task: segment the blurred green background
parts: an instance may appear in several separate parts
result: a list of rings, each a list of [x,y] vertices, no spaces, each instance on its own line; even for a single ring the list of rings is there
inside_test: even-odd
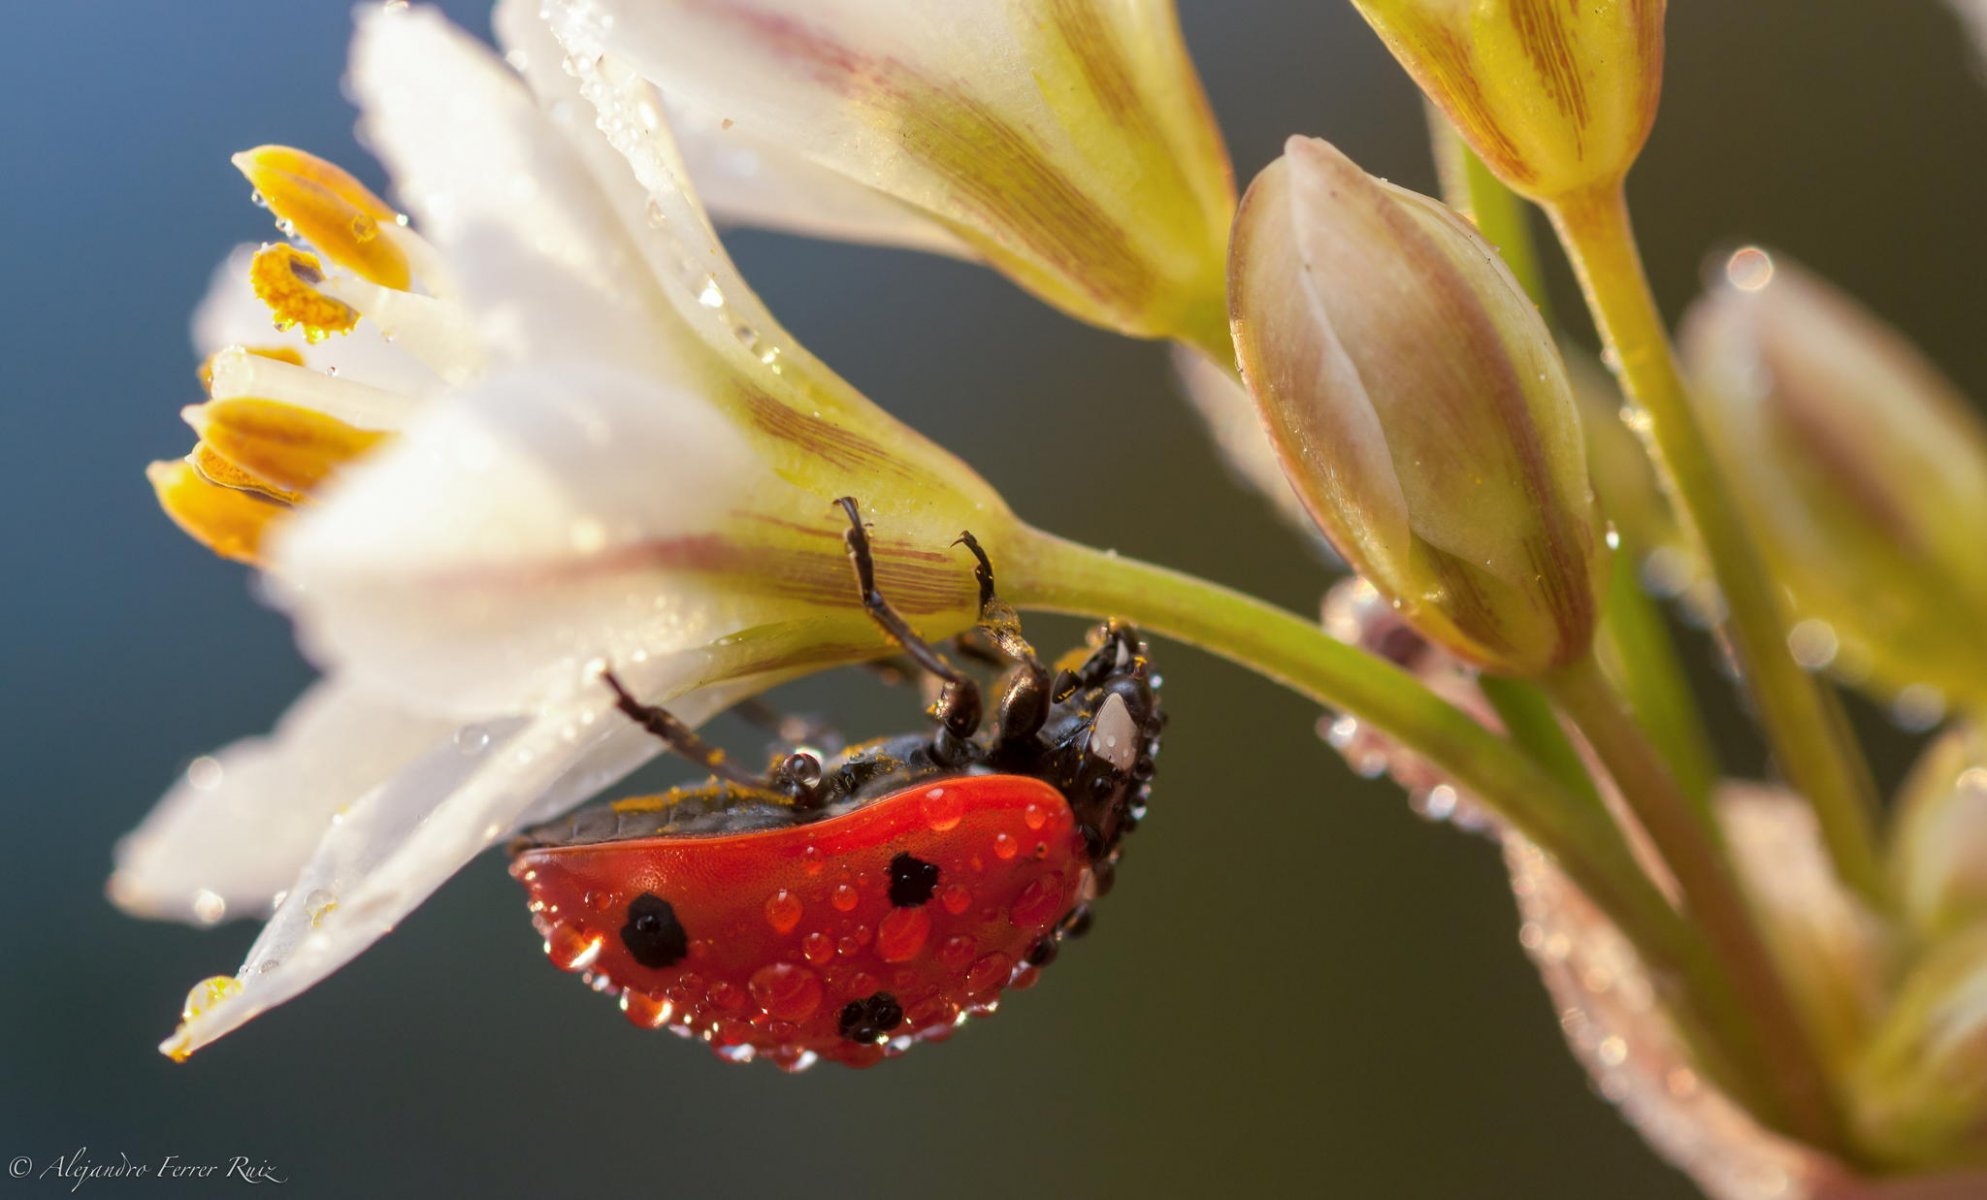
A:
[[[1315,711],[1268,684],[1190,651],[1160,647],[1173,723],[1153,810],[1094,934],[1001,1013],[949,1044],[863,1074],[824,1068],[800,1078],[728,1066],[675,1039],[634,1033],[605,1002],[548,966],[499,859],[481,859],[353,967],[181,1067],[153,1052],[194,979],[233,969],[254,928],[202,932],[123,919],[100,895],[111,846],[192,756],[266,725],[309,677],[281,620],[251,600],[243,573],[185,542],[154,508],[140,468],[188,445],[175,410],[198,397],[185,325],[214,261],[269,230],[225,156],[264,140],[298,143],[377,179],[337,89],[349,21],[344,4],[224,0],[13,4],[0,50],[0,147],[14,183],[0,192],[0,336],[8,385],[3,664],[9,918],[0,988],[0,1155],[267,1160],[300,1195],[1155,1195],[1315,1194],[1349,1197],[1659,1198],[1691,1194],[1588,1090],[1515,943],[1511,903],[1486,845],[1417,821],[1389,788],[1354,780],[1312,734]],[[1714,248],[1757,239],[1801,257],[1913,333],[1975,395],[1987,394],[1980,195],[1987,103],[1954,20],[1933,0],[1715,0],[1674,5],[1665,111],[1632,187],[1658,290],[1674,313]],[[876,399],[970,459],[1028,516],[1072,536],[1174,564],[1309,610],[1327,581],[1315,560],[1227,478],[1171,384],[1162,351],[1071,325],[986,272],[955,263],[743,233],[732,239],[746,273],[796,334]],[[1418,99],[1346,3],[1182,0],[1183,17],[1244,182],[1296,131],[1328,136],[1374,173],[1430,188]],[[907,725],[906,698],[829,679],[802,686],[793,704],[835,709],[859,733]],[[0,1180],[0,1195],[55,1194],[58,1182]],[[161,1187],[150,1181],[91,1183],[92,1195]],[[444,6],[482,33],[483,3]]]

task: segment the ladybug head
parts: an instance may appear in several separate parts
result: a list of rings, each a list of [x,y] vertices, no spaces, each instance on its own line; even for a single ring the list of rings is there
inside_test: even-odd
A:
[[[1087,658],[1081,650],[1066,657],[1051,686],[1049,712],[1036,742],[1042,756],[1038,771],[1063,791],[1082,830],[1092,859],[1101,869],[1114,860],[1119,839],[1143,817],[1164,717],[1158,697],[1158,678],[1136,630],[1118,621],[1094,629]]]

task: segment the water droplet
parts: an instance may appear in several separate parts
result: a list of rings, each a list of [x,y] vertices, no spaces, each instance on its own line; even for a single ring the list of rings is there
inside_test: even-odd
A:
[[[801,919],[803,906],[799,898],[787,889],[781,888],[770,896],[764,906],[764,914],[768,923],[777,933],[784,934],[792,932]]]
[[[202,756],[194,759],[186,769],[185,775],[188,785],[197,791],[212,791],[220,786],[225,776],[225,768],[219,760],[211,756]]]
[[[1008,860],[1014,858],[1018,851],[1018,844],[1013,836],[1004,831],[996,835],[993,844],[993,852],[996,857],[1002,860]]]
[[[835,942],[829,935],[819,930],[806,935],[802,942],[802,952],[805,959],[810,963],[817,966],[823,965],[835,956]]]
[[[894,908],[878,925],[876,940],[878,954],[885,962],[898,963],[910,961],[922,951],[930,932],[931,919],[926,907]]]
[[[997,989],[1005,983],[1012,971],[1013,960],[1005,954],[996,952],[981,957],[973,962],[967,972],[967,984],[970,991],[977,993]]]
[[[1775,272],[1773,260],[1767,252],[1756,246],[1746,246],[1732,253],[1725,264],[1725,274],[1728,281],[1733,287],[1746,292],[1759,292],[1770,284]]]
[[[1047,928],[1059,914],[1063,906],[1063,877],[1058,871],[1029,882],[1018,896],[1010,911],[1010,918],[1017,927],[1028,929]]]
[[[836,886],[831,894],[830,903],[837,910],[845,913],[854,910],[858,905],[860,898],[857,888],[847,883],[843,883]]]
[[[819,977],[805,966],[781,962],[761,967],[748,981],[748,989],[752,998],[764,1012],[780,1021],[804,1022],[817,1010],[823,997],[823,988]]]
[[[1900,690],[1894,698],[1890,709],[1893,722],[1903,729],[1913,732],[1924,732],[1938,725],[1945,715],[1945,700],[1942,691],[1929,685],[1915,684]]]
[[[936,894],[938,899],[947,912],[956,915],[962,913],[971,905],[972,899],[971,892],[963,886],[955,883],[947,883],[939,888]]]
[[[200,924],[212,926],[219,923],[226,915],[227,905],[225,899],[214,891],[202,888],[195,893],[192,902],[192,911],[195,918]]]
[[[706,308],[715,309],[721,308],[725,302],[724,294],[718,282],[713,276],[705,275],[697,295],[698,302]]]
[[[243,987],[240,980],[231,976],[215,976],[199,981],[189,992],[183,1004],[182,1021],[190,1022],[211,1010],[217,1005],[239,993]]]
[[[615,898],[612,892],[601,890],[589,890],[583,894],[582,905],[593,912],[603,912],[612,906]]]
[[[1612,1067],[1619,1066],[1626,1061],[1628,1053],[1627,1043],[1620,1037],[1611,1035],[1602,1039],[1597,1045],[1595,1051],[1597,1060],[1604,1066]]]
[[[745,991],[729,981],[719,980],[711,985],[706,996],[710,1003],[728,1012],[736,1012],[743,1009],[748,999]]]
[[[1826,622],[1810,618],[1798,622],[1788,631],[1787,640],[1789,651],[1798,664],[1806,670],[1815,671],[1828,667],[1835,659],[1840,648],[1838,637],[1832,627]]]
[[[973,939],[962,935],[949,938],[940,947],[937,953],[940,961],[952,970],[963,970],[973,958],[976,948]]]
[[[964,817],[964,801],[956,790],[949,791],[942,787],[933,787],[924,794],[920,802],[922,813],[930,829],[935,832],[944,832],[956,827]]]
[[[631,1023],[642,1029],[656,1029],[667,1023],[673,1015],[674,1007],[669,1001],[630,989],[622,993],[619,1002],[622,1012]]]
[[[323,919],[338,908],[338,899],[335,894],[323,889],[315,889],[304,896],[304,908],[313,929],[320,928]]]
[[[1030,803],[1024,807],[1023,820],[1029,830],[1041,830],[1047,819],[1047,814],[1040,804]]]
[[[801,859],[804,872],[811,876],[819,874],[825,864],[821,852],[817,846],[811,844],[803,848]]]
[[[559,925],[552,930],[545,943],[545,952],[555,967],[564,971],[579,972],[589,969],[598,958],[605,941],[600,935],[590,935],[569,926]]]

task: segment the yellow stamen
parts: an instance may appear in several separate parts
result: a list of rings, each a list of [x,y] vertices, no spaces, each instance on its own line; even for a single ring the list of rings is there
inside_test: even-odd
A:
[[[337,166],[299,149],[267,145],[234,155],[231,161],[248,179],[276,215],[331,260],[362,277],[384,287],[405,290],[412,276],[406,255],[392,237],[382,236],[381,222],[398,223],[398,215],[357,180]]]
[[[146,472],[164,511],[184,532],[220,556],[256,564],[263,537],[274,521],[290,512],[290,505],[260,490],[246,490],[215,483],[189,460],[153,463]]]
[[[202,440],[184,460],[209,483],[223,488],[252,493],[260,497],[285,505],[295,505],[305,498],[298,492],[278,486],[219,453],[214,447]]]
[[[301,367],[305,365],[305,359],[301,351],[291,347],[230,347],[207,357],[196,371],[203,389],[211,389],[214,360],[229,349],[240,349],[249,354],[282,362]]]
[[[267,399],[239,398],[212,402],[187,409],[184,415],[201,437],[203,446],[255,479],[292,493],[309,493],[340,467],[364,454],[389,435],[359,428],[310,409]]]
[[[325,280],[319,259],[284,243],[264,245],[255,255],[250,268],[250,282],[256,294],[274,313],[278,329],[299,328],[308,342],[316,344],[334,332],[348,332],[359,318],[356,310],[319,292],[316,286]]]

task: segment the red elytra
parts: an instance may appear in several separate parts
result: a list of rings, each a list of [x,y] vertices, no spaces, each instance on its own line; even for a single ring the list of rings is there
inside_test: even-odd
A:
[[[760,1053],[787,1069],[805,1068],[817,1057],[863,1067],[912,1042],[946,1037],[966,1014],[989,1011],[1003,988],[1033,981],[1029,955],[1051,941],[1059,923],[1095,886],[1084,837],[1063,794],[1045,781],[1014,774],[942,777],[877,799],[852,812],[816,824],[716,836],[662,837],[529,849],[517,854],[511,872],[524,883],[555,964],[590,975],[596,987],[620,994],[625,1015],[637,1025],[705,1036],[720,1053],[740,1060]]]

